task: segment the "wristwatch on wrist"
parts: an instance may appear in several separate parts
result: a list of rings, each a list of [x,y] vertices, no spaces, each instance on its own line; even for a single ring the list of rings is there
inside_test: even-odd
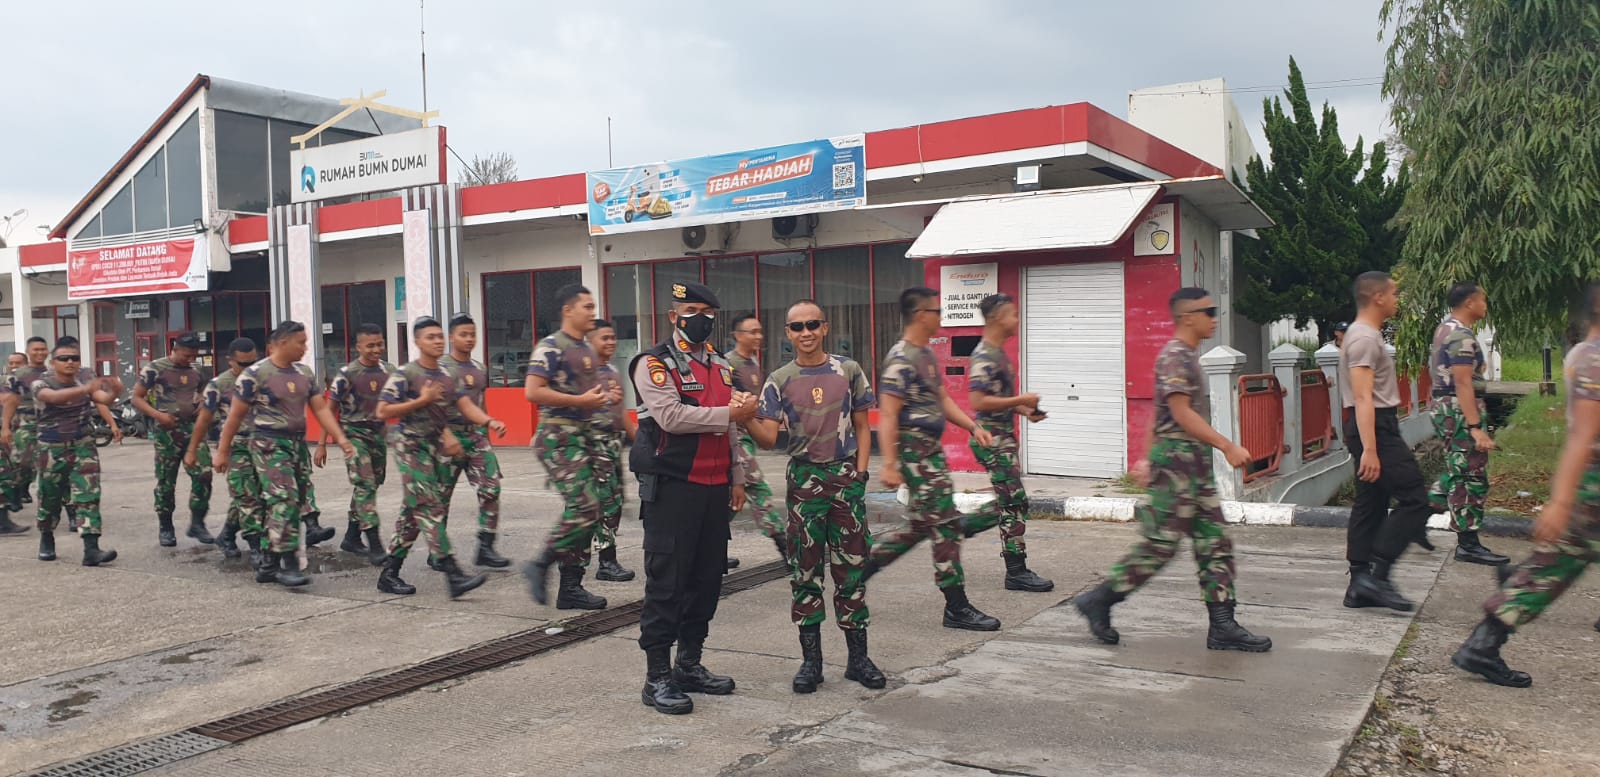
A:
[[[1480,422],[1468,424],[1467,427],[1474,430],[1480,430],[1484,428],[1482,421],[1480,419]]]

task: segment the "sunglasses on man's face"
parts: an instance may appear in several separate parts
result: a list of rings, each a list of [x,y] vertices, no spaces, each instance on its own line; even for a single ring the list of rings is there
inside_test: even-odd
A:
[[[81,355],[59,355],[54,357],[55,360],[59,362],[76,363],[81,362]]]
[[[1218,309],[1215,305],[1210,307],[1200,308],[1189,311],[1186,313],[1194,313],[1203,314],[1210,318],[1217,318]]]
[[[792,332],[798,333],[802,331],[817,331],[826,321],[813,319],[802,322],[788,322],[786,326]]]

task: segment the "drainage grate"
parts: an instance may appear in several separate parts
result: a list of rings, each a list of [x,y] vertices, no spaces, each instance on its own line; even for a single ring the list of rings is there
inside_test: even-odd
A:
[[[173,763],[189,757],[226,747],[229,742],[187,731],[183,731],[140,742],[116,747],[73,762],[52,767],[32,773],[31,777],[119,777],[136,774]]]

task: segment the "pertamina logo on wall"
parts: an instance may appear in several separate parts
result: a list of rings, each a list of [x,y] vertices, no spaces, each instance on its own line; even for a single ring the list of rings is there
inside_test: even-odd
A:
[[[177,291],[199,291],[207,289],[208,241],[190,238],[102,248],[68,251],[68,299],[83,299]]]
[[[299,172],[291,198],[294,203],[400,189],[445,182],[445,131],[443,127],[429,127],[404,132],[291,151],[290,168]]]

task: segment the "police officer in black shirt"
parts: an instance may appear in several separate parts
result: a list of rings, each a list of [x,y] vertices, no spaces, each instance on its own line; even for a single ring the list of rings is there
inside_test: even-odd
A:
[[[710,673],[701,663],[702,647],[717,607],[730,537],[729,520],[744,504],[743,474],[734,457],[740,424],[754,417],[757,398],[734,388],[731,367],[709,341],[719,303],[711,289],[696,283],[673,283],[671,289],[670,335],[635,358],[628,369],[638,402],[639,430],[630,453],[630,467],[639,480],[644,552],[645,594],[640,619],[640,645],[647,655],[647,681],[642,692],[643,703],[665,714],[685,714],[694,708],[685,692],[724,695],[734,691],[734,680]],[[670,661],[672,644],[678,644],[676,666]]]

